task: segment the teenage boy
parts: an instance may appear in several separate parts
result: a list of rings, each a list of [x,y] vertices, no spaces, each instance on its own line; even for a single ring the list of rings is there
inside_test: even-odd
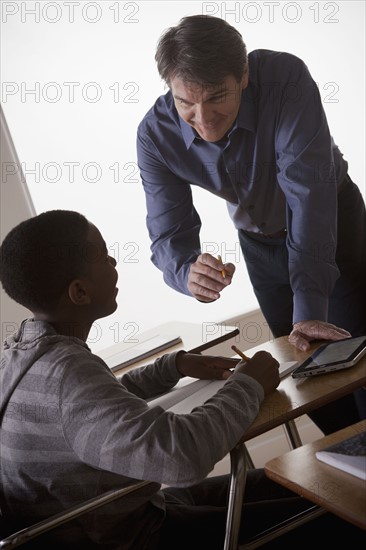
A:
[[[103,361],[91,352],[86,343],[89,331],[94,321],[116,311],[117,279],[116,261],[110,256],[99,230],[82,215],[71,211],[56,210],[43,213],[19,224],[6,237],[1,246],[0,280],[9,296],[32,311],[33,317],[24,321],[18,331],[6,339],[1,365],[1,513],[21,528],[111,489],[123,487],[138,479],[152,481],[150,485],[138,492],[88,514],[45,535],[54,548],[157,549],[198,549],[203,539],[206,548],[222,550],[225,531],[228,476],[206,478],[214,466],[235,445],[256,416],[263,397],[276,389],[279,383],[278,362],[267,352],[259,352],[247,363],[225,358],[195,355],[181,351],[165,355],[148,366],[132,370],[118,380]],[[241,538],[246,538],[308,507],[310,503],[266,479],[262,470],[250,470],[247,479]],[[183,375],[201,378],[227,378],[225,385],[215,396],[189,414],[179,415],[147,404],[145,399],[171,389]]]

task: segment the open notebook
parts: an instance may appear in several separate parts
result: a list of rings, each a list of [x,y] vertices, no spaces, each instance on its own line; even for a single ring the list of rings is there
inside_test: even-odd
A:
[[[218,391],[225,384],[226,380],[200,380],[189,377],[184,377],[169,391],[159,396],[148,400],[149,407],[160,406],[166,410],[179,414],[184,414],[188,413],[195,407],[201,405]],[[281,363],[279,371],[281,379],[295,369],[299,364],[295,361]]]
[[[109,356],[104,359],[106,363],[112,371],[115,371],[133,364],[139,361],[150,357],[172,347],[173,346],[182,342],[182,340],[180,336],[161,334],[157,334],[138,343],[136,343],[127,349],[115,353]]]

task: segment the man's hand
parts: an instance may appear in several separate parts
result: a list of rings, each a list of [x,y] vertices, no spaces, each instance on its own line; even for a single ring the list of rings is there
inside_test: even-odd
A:
[[[204,253],[197,258],[196,262],[191,265],[188,277],[188,289],[195,298],[203,302],[210,302],[216,300],[220,297],[220,292],[227,286],[231,284],[232,278],[235,271],[235,266],[230,263],[224,264],[216,258],[208,253]]]
[[[274,359],[270,353],[263,351],[261,351],[256,353],[249,361],[240,361],[236,367],[234,372],[240,372],[248,375],[257,380],[263,387],[265,395],[267,395],[276,389],[280,382],[279,371],[279,365],[278,361]]]
[[[288,338],[289,342],[301,351],[307,351],[310,347],[310,342],[316,340],[328,340],[335,341],[344,339],[353,336],[346,330],[338,327],[332,324],[321,321],[311,320],[296,323],[293,325],[293,329]]]
[[[238,363],[238,359],[195,354],[187,353],[178,353],[176,359],[176,369],[184,376],[188,376],[201,379],[228,379],[232,373],[230,369],[234,369]]]

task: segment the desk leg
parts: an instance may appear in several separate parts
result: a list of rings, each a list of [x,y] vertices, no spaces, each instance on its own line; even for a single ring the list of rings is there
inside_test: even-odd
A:
[[[245,444],[243,444],[243,450],[245,454],[247,467],[253,469],[255,468],[255,466],[253,461]]]
[[[290,443],[292,449],[302,446],[302,442],[298,431],[294,420],[290,420],[287,422],[285,422],[284,427],[288,435]]]
[[[233,448],[230,453],[231,469],[231,476],[226,527],[226,532],[224,546],[224,550],[237,550],[241,517],[243,498],[246,479],[247,467],[247,452],[245,444],[240,444]]]

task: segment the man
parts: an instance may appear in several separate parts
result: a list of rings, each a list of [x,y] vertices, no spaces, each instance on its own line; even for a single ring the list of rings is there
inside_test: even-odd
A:
[[[359,190],[349,177],[347,163],[331,137],[317,88],[304,62],[291,54],[258,49],[248,55],[239,31],[220,18],[198,15],[183,18],[178,25],[167,30],[158,42],[156,58],[159,74],[169,87],[168,93],[158,99],[139,126],[137,141],[138,161],[147,202],[147,224],[152,244],[152,262],[163,271],[166,284],[205,303],[216,300],[233,278],[235,267],[201,251],[199,236],[201,221],[192,201],[191,185],[197,185],[226,200],[229,213],[237,229],[243,254],[256,297],[274,336],[289,335],[290,342],[301,350],[309,350],[309,342],[315,339],[334,340],[366,334],[366,218],[365,205]],[[326,434],[364,417],[365,391],[361,390],[330,407],[316,412],[311,417]]]
[[[0,280],[9,296],[32,311],[33,318],[25,320],[18,331],[5,341],[0,373],[1,513],[3,518],[21,528],[109,490],[127,486],[139,478],[152,482],[147,488],[86,515],[45,535],[47,547],[67,549],[139,550],[202,549],[202,539],[210,550],[222,550],[226,524],[229,475],[205,478],[217,461],[223,458],[238,441],[257,414],[263,398],[279,385],[278,363],[268,352],[259,352],[248,361],[197,355],[181,351],[164,355],[152,364],[131,370],[118,380],[100,357],[91,353],[86,341],[93,322],[114,312],[117,306],[117,273],[115,260],[109,256],[106,245],[98,229],[78,212],[58,210],[43,213],[16,226],[5,238],[1,246]],[[267,479],[262,469],[248,471],[241,536],[243,540],[309,507],[309,502]],[[171,389],[183,376],[227,379],[221,390],[204,404],[183,415],[163,410],[160,406],[149,407],[146,399]],[[330,513],[300,530],[300,537],[310,543],[320,528],[353,538],[361,535],[360,530],[348,526]],[[298,530],[279,540],[282,544],[297,541]],[[38,538],[35,548],[43,547]],[[161,484],[170,485],[161,492]]]

